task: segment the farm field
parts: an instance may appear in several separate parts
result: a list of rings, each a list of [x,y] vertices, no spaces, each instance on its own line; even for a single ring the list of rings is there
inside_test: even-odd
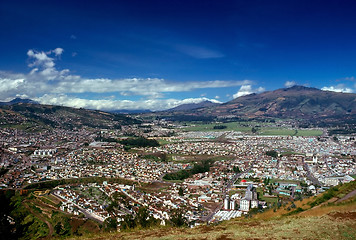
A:
[[[252,122],[250,126],[246,126],[246,122],[230,122],[226,123],[217,124],[219,123],[199,124],[195,124],[184,128],[184,131],[203,131],[201,132],[210,131],[235,131],[249,134],[252,134],[252,130],[253,126],[258,131],[254,134],[261,135],[265,135],[298,136],[320,136],[323,134],[322,130],[314,129],[287,129],[283,128],[269,127],[270,123],[256,123]],[[215,126],[224,126],[227,128],[221,129],[214,129]]]

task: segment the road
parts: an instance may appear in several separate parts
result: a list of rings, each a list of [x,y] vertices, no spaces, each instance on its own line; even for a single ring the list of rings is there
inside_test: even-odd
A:
[[[32,208],[28,206],[26,199],[23,203],[26,208],[35,216],[42,221],[48,226],[49,232],[46,238],[44,239],[49,239],[53,236],[54,230],[54,229],[51,223],[48,221],[41,215],[35,212]]]
[[[244,173],[245,173],[249,172],[251,168],[250,168],[243,172],[237,173],[236,173],[234,177],[233,177],[229,180],[228,181],[224,187],[223,197],[223,201],[224,201],[229,190],[236,180]],[[209,214],[201,219],[202,221],[209,222],[215,214],[217,212],[223,207],[223,202],[221,202],[210,214]]]
[[[349,193],[343,197],[341,199],[337,200],[337,203],[344,201],[350,198],[355,196],[356,194],[356,190],[353,190],[353,191]]]
[[[50,193],[54,196],[58,198],[62,201],[64,201],[69,202],[77,207],[80,211],[81,212],[85,215],[85,217],[101,223],[105,222],[100,218],[99,218],[95,215],[90,213],[80,206],[75,203],[72,202],[62,198],[62,197],[54,193]]]
[[[307,173],[307,178],[311,181],[312,181],[313,184],[317,186],[322,186],[322,185],[314,176],[310,171],[308,164],[304,162],[304,158],[303,160],[303,167],[304,169]]]
[[[201,220],[205,222],[209,222],[218,211],[222,208],[223,204],[224,203],[220,203],[211,213],[206,216],[201,218]]]

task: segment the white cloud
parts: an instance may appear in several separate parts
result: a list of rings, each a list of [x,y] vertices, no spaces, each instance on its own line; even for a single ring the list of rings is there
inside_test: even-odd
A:
[[[81,77],[72,75],[64,76],[66,74],[59,74],[58,78],[61,78],[61,80],[52,92],[69,92],[73,93],[94,92],[100,93],[111,92],[122,92],[126,95],[160,96],[159,93],[170,92],[182,92],[191,91],[196,89],[209,88],[228,87],[239,86],[243,84],[252,82],[247,80],[243,81],[220,81],[218,80],[214,81],[192,82],[169,82],[163,79],[153,78],[139,78],[117,79],[82,79]],[[73,79],[74,76],[77,79]]]
[[[263,87],[258,87],[256,91],[254,92],[260,93],[265,91],[267,90]]]
[[[320,90],[327,91],[339,92],[348,93],[353,93],[353,89],[347,87],[346,88],[344,84],[339,84],[336,86],[324,87]]]
[[[122,96],[141,96],[147,99],[140,102],[141,105],[145,107],[152,105],[152,109],[164,109],[171,106],[175,106],[184,100],[169,99],[158,99],[164,97],[164,93],[184,92],[207,88],[221,88],[251,85],[253,82],[249,80],[236,81],[228,80],[198,81],[175,82],[157,78],[130,78],[120,79],[98,78],[93,79],[89,78],[84,78],[79,75],[74,75],[67,69],[57,70],[55,62],[65,51],[61,48],[56,48],[53,50],[45,51],[28,50],[29,63],[30,71],[26,74],[13,74],[8,72],[0,71],[0,95],[2,100],[14,97],[19,94],[34,99],[44,99],[49,104],[57,104],[61,105],[60,100],[66,105],[74,104],[73,106],[83,107],[82,105],[97,109],[97,106],[103,106],[110,105],[111,102],[104,102],[108,100],[97,100],[73,99],[69,101],[67,97],[63,98],[61,94],[67,95],[68,94],[74,95],[76,93],[115,93]],[[131,104],[131,101],[120,101],[116,108],[120,108],[121,104]],[[136,102],[132,101],[132,108],[136,108]],[[48,96],[55,96],[51,101]],[[161,101],[161,106],[157,103]]]
[[[240,96],[248,95],[253,93],[252,88],[252,86],[250,85],[244,85],[240,87],[239,91],[235,94],[234,93],[233,98],[242,97]]]
[[[64,50],[61,48],[57,48],[52,51],[54,52],[56,56],[58,56],[62,54]]]
[[[15,93],[25,94],[32,96],[55,93],[99,93],[116,92],[125,95],[139,95],[154,98],[162,97],[163,93],[174,92],[182,92],[191,91],[197,89],[206,88],[227,87],[238,86],[245,83],[249,83],[251,81],[218,81],[192,82],[169,82],[163,79],[152,78],[107,79],[103,78],[93,79],[86,79],[76,75],[71,75],[68,69],[60,71],[52,67],[44,67],[40,63],[36,63],[37,67],[32,69],[29,74],[16,75],[1,71],[0,78],[1,85],[0,90],[0,95],[4,96],[10,94],[14,95],[14,92],[9,92],[10,89],[19,91]]]
[[[242,85],[237,93],[233,94],[233,97],[234,99],[242,96],[248,95],[254,93],[259,93],[265,91],[265,88],[261,87],[256,88],[258,89],[254,89],[253,90],[252,85]]]
[[[220,96],[217,95],[216,97],[215,95],[215,99],[220,99]]]
[[[25,79],[21,78],[16,79],[4,78],[0,78],[0,92],[8,92],[15,91],[24,83]]]
[[[45,68],[51,68],[55,66],[54,61],[54,59],[50,57],[48,57],[47,53],[43,52],[38,52],[33,50],[29,50],[27,53],[27,55],[31,58],[35,60],[27,66],[32,67],[33,67],[37,66]]]
[[[284,85],[287,89],[288,88],[292,87],[296,85],[296,82],[294,81],[286,81]]]
[[[107,110],[128,109],[132,110],[143,109],[149,109],[154,111],[170,109],[183,104],[195,103],[199,103],[205,101],[210,101],[216,103],[222,103],[216,99],[200,98],[190,98],[181,100],[177,99],[150,99],[137,101],[125,100],[102,99],[98,100],[84,99],[82,98],[70,97],[64,94],[46,94],[41,97],[33,99],[42,104],[58,105],[71,107],[78,108],[83,108],[101,110]]]
[[[55,68],[54,59],[49,57],[43,52],[35,52],[29,49],[28,56],[34,60],[29,66],[34,67],[29,74],[24,75],[24,91],[30,91],[34,95],[49,93],[82,93],[86,92],[97,93],[116,92],[121,93],[124,95],[138,95],[154,97],[162,97],[162,93],[175,92],[183,92],[206,88],[219,88],[239,86],[252,83],[250,80],[236,81],[223,81],[219,80],[198,82],[198,81],[177,82],[167,81],[163,79],[155,78],[138,78],[116,79],[99,78],[93,79],[83,78],[78,75],[72,75],[68,69],[66,69],[59,71]],[[26,84],[28,90],[26,90]]]

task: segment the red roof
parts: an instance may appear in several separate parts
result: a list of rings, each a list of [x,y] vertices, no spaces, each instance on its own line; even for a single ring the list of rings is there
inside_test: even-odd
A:
[[[240,181],[242,182],[248,182],[244,179],[242,180]]]

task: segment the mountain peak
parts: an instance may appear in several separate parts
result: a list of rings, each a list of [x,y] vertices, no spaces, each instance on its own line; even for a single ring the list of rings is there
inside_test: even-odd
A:
[[[10,105],[22,103],[31,104],[39,104],[39,103],[30,99],[14,98],[14,99],[8,102],[0,102],[0,105]]]
[[[11,104],[21,103],[25,103],[38,104],[37,102],[30,99],[23,99],[18,97],[14,99],[9,102]]]
[[[303,91],[307,90],[310,91],[310,90],[315,91],[321,91],[321,90],[316,88],[303,86],[301,85],[294,85],[294,86],[287,88],[282,89],[282,90],[287,91]]]
[[[210,108],[204,111],[199,111],[203,114],[211,114],[217,116],[229,116],[254,118],[267,117],[290,118],[309,119],[307,120],[322,118],[335,118],[340,119],[340,116],[345,119],[356,113],[356,94],[350,94],[325,91],[315,88],[295,85],[289,88],[284,88],[252,95],[247,95],[236,98],[229,102],[223,104],[212,109]]]

